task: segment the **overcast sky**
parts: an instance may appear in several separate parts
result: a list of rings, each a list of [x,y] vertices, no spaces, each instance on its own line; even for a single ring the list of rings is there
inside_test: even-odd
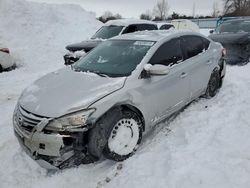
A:
[[[103,14],[107,9],[113,13],[120,13],[123,17],[128,18],[133,17],[138,18],[140,14],[145,12],[147,9],[152,10],[158,0],[30,0],[38,2],[59,3],[72,3],[81,5],[86,10],[95,12],[99,16]],[[170,7],[170,11],[169,9],[170,15],[173,11],[175,12],[188,15],[192,15],[194,5],[195,3],[195,11],[196,15],[211,15],[213,7],[214,1],[219,2],[223,0],[168,0]]]

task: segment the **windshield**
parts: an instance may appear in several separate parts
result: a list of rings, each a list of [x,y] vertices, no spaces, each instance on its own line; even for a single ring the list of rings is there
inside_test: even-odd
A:
[[[119,35],[119,34],[123,28],[123,26],[116,26],[112,25],[110,26],[104,26],[100,28],[102,29],[99,29],[91,39],[108,39],[113,37]]]
[[[98,74],[102,76],[117,77],[129,76],[131,73],[141,61],[148,51],[154,44],[154,42],[148,41],[143,41],[121,40],[111,40],[102,43],[93,50],[88,54],[77,62],[73,67],[75,71],[92,72]]]
[[[219,33],[223,33],[227,32],[231,33],[244,32],[250,32],[250,20],[248,21],[228,21],[223,23],[219,26],[217,30]]]

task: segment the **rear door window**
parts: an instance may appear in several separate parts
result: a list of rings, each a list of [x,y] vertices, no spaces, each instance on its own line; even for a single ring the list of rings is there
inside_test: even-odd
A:
[[[182,40],[182,46],[184,50],[185,54],[185,59],[188,59],[193,57],[196,56],[201,53],[206,49],[205,46],[204,41],[203,43],[202,37],[196,36],[183,36],[181,42]],[[207,45],[209,45],[208,43]],[[208,46],[207,47],[208,49]]]
[[[173,25],[162,25],[160,28],[160,30],[167,30],[171,28],[175,28],[174,27]]]
[[[138,31],[151,30],[157,30],[157,26],[152,24],[139,24],[137,25]]]
[[[162,45],[155,53],[151,59],[149,63],[153,65],[155,64],[159,64],[167,66],[171,66],[172,65],[177,64],[183,61],[183,57],[181,48],[180,43],[180,39],[176,38],[169,41]]]
[[[124,30],[123,34],[130,33],[132,33],[138,31],[138,29],[137,25],[130,25]]]

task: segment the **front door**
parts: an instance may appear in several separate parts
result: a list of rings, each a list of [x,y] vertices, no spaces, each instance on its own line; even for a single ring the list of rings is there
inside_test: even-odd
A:
[[[145,78],[141,79],[141,86],[137,88],[137,92],[144,96],[144,102],[142,103],[144,109],[146,108],[150,109],[147,117],[144,117],[152,123],[150,124],[154,125],[182,107],[186,104],[189,98],[189,75],[187,71],[187,65],[183,60],[182,51],[180,47],[180,41],[178,37],[177,39],[173,39],[163,44],[156,52],[151,59],[149,63],[153,65],[158,64],[164,65],[170,67],[170,72],[166,75],[153,75],[149,78]]]

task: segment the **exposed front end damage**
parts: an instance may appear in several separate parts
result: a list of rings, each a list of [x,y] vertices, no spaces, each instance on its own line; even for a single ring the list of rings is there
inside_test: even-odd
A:
[[[96,74],[77,72],[67,67],[56,72],[51,73],[40,79],[24,90],[19,99],[13,117],[13,124],[15,133],[21,145],[30,156],[34,159],[42,166],[48,169],[60,169],[68,167],[77,166],[80,164],[94,162],[95,158],[91,157],[88,153],[87,149],[88,139],[88,133],[93,124],[98,117],[93,117],[97,109],[90,106],[100,99],[121,89],[124,85],[126,78],[104,78]]]
[[[83,128],[81,131],[71,132],[55,132],[46,130],[46,126],[50,123],[51,119],[44,117],[38,116],[34,114],[30,113],[18,105],[13,116],[14,131],[17,138],[24,151],[35,160],[36,160],[38,164],[44,168],[49,169],[61,169],[69,167],[76,166],[82,163],[88,163],[89,157],[87,157],[87,150],[85,146],[85,139],[87,132],[87,128]]]

